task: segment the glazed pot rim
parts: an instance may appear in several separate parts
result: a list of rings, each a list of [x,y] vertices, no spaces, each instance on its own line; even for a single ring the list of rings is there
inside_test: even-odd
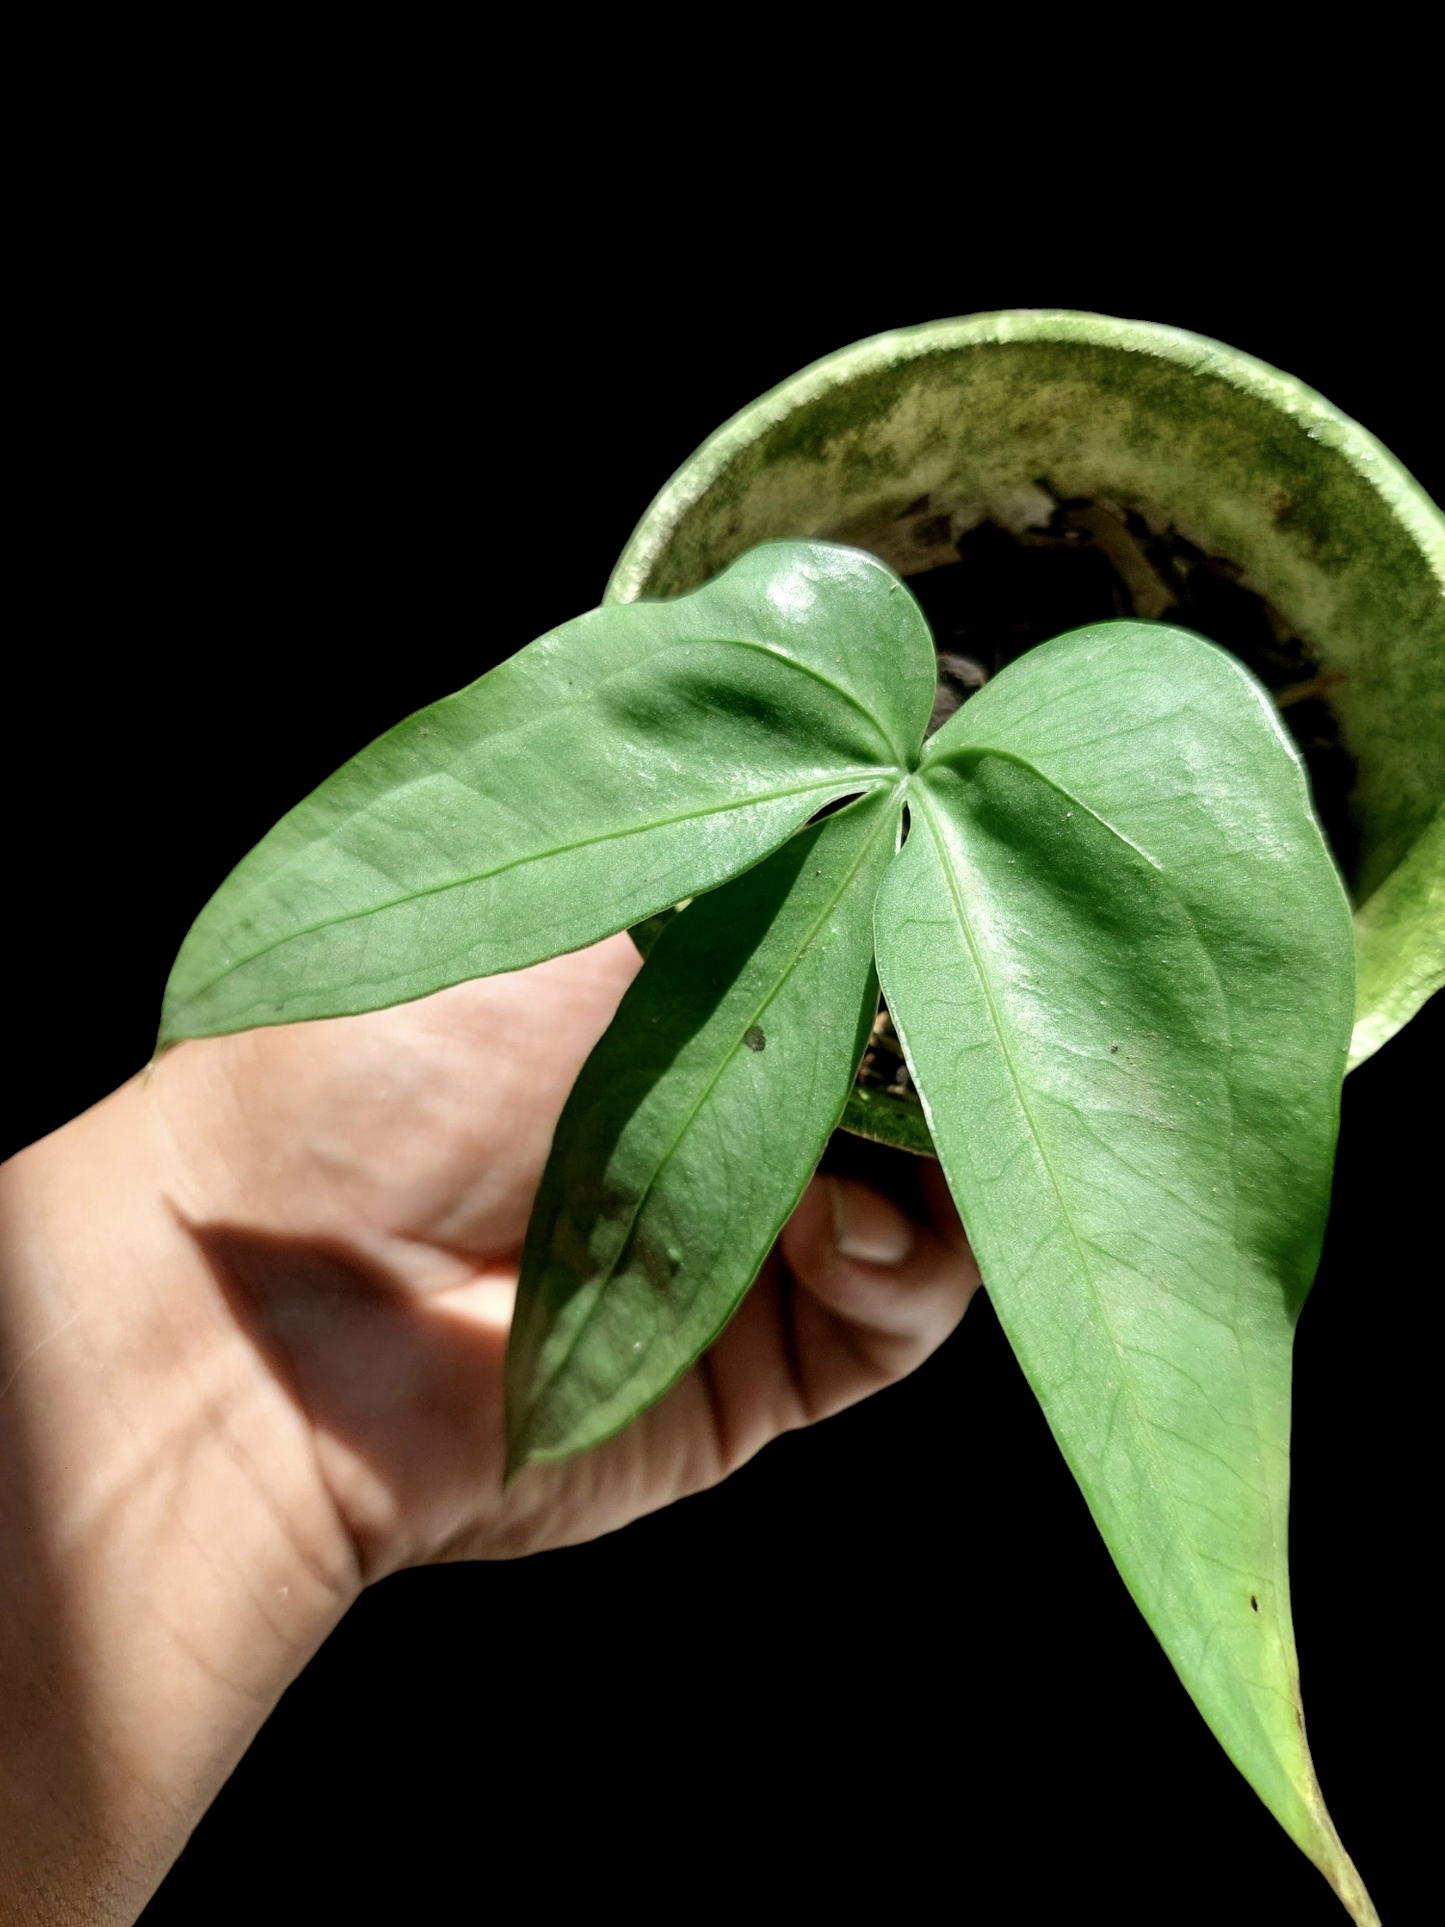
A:
[[[679,467],[649,505],[614,567],[603,600],[610,603],[635,600],[682,514],[702,497],[743,449],[800,407],[877,370],[971,347],[1030,343],[1073,343],[1150,356],[1193,372],[1219,377],[1240,392],[1267,404],[1304,429],[1308,438],[1338,453],[1382,500],[1419,549],[1445,593],[1445,516],[1414,477],[1379,439],[1305,383],[1238,349],[1178,327],[1071,310],[1013,309],[930,322],[880,333],[828,354],[785,379],[727,420]]]

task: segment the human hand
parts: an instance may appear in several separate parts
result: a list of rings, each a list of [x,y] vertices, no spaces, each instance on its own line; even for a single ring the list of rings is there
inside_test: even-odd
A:
[[[815,1179],[737,1315],[696,1368],[624,1433],[572,1462],[529,1467],[504,1487],[503,1359],[521,1244],[555,1123],[572,1082],[639,965],[621,936],[580,953],[371,1015],[180,1044],[106,1100],[0,1170],[0,1692],[8,1712],[0,1727],[0,1920],[131,1921],[278,1698],[365,1584],[405,1564],[520,1554],[588,1539],[722,1478],[780,1432],[825,1416],[907,1373],[959,1319],[979,1278],[936,1166],[919,1170],[932,1221],[916,1224],[868,1185]]]
[[[724,1477],[779,1433],[826,1416],[907,1373],[940,1343],[960,1318],[979,1277],[937,1166],[920,1170],[933,1222],[919,1225],[879,1193],[848,1178],[816,1178],[735,1319],[683,1381],[625,1432],[578,1460],[528,1469],[504,1488],[503,1360],[521,1244],[557,1117],[577,1072],[639,966],[631,940],[620,936],[583,952],[367,1016],[262,1030],[180,1046],[155,1065],[144,1086],[171,1151],[168,1193],[247,1340],[304,1417],[325,1486],[367,1581],[407,1563],[514,1555],[588,1539]]]

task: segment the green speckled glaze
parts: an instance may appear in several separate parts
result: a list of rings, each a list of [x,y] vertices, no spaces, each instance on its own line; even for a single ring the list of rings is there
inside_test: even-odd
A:
[[[1039,483],[1056,498],[1099,497],[1170,523],[1200,548],[1238,563],[1246,584],[1272,602],[1332,677],[1331,702],[1359,773],[1351,802],[1361,841],[1356,875],[1361,993],[1352,1063],[1361,1061],[1404,1024],[1445,973],[1445,937],[1436,918],[1418,928],[1411,907],[1445,883],[1445,840],[1424,836],[1445,794],[1445,517],[1377,439],[1303,384],[1248,356],[1183,330],[1083,313],[1017,310],[934,323],[872,338],[815,363],[755,402],[714,434],[660,492],[624,550],[607,590],[608,601],[670,596],[700,585],[759,540],[822,535],[872,549],[898,565],[896,523],[922,500],[958,532],[987,516],[1009,525]],[[1387,915],[1372,913],[1370,899],[1410,857],[1409,886]]]
[[[1430,995],[1445,986],[1445,807],[1443,803],[1406,857],[1355,915],[1356,1013],[1349,1068],[1365,1060],[1415,1013]]]

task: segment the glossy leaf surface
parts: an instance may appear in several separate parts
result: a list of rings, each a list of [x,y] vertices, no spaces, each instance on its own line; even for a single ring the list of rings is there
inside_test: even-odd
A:
[[[1286,1569],[1291,1335],[1321,1249],[1352,1004],[1351,928],[1346,900],[1311,812],[1303,774],[1264,692],[1221,650],[1181,631],[1116,622],[1044,645],[1007,669],[931,739],[910,794],[911,832],[877,903],[878,960],[885,994],[996,1310],[1125,1580],[1207,1720],[1271,1809],[1344,1894],[1368,1908],[1319,1798],[1304,1743]]]
[[[601,608],[543,637],[460,693],[415,714],[359,754],[282,819],[221,886],[186,937],[167,989],[160,1041],[385,1007],[467,979],[525,966],[603,937],[745,870],[832,799],[872,786],[890,786],[915,752],[932,703],[936,672],[929,632],[913,600],[884,565],[858,551],[825,544],[779,543],[752,551],[710,585],[676,601]]]
[[[666,927],[581,1074],[561,1118],[529,1231],[507,1361],[511,1465],[566,1457],[613,1434],[667,1390],[717,1335],[747,1290],[809,1178],[845,1103],[878,1006],[871,920],[878,884],[897,846],[901,804],[896,796],[867,797],[801,832],[753,871],[690,905]]]

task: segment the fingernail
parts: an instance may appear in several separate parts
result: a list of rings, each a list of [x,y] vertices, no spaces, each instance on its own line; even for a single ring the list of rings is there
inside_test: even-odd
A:
[[[832,1179],[829,1186],[832,1198],[835,1248],[842,1257],[878,1265],[897,1266],[907,1258],[915,1244],[915,1230],[909,1219],[881,1196],[864,1188]]]

